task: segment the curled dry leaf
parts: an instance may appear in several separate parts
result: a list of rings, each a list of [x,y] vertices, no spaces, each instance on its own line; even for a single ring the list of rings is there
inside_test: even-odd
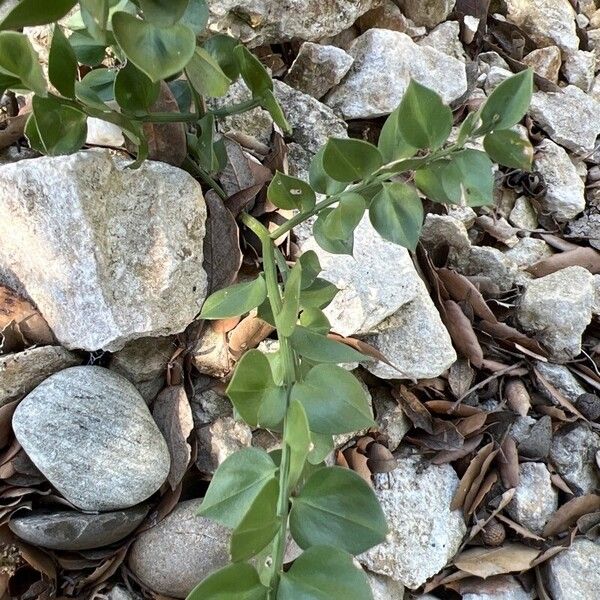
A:
[[[457,351],[470,361],[475,367],[481,367],[484,358],[482,349],[473,328],[471,321],[464,313],[458,304],[451,300],[444,301],[445,313],[445,323]]]
[[[494,471],[488,473],[469,506],[465,506],[465,515],[471,515],[479,508],[485,497],[490,491],[494,485],[498,480],[498,472]]]
[[[433,458],[431,462],[434,464],[438,465],[450,463],[466,456],[475,450],[480,444],[483,439],[483,435],[477,435],[465,441],[463,447],[457,450],[442,451]]]
[[[386,356],[373,346],[361,340],[350,337],[345,337],[335,333],[330,333],[327,337],[333,340],[347,345],[368,357],[370,357],[376,360],[383,362],[396,370],[401,374],[402,372],[388,360]]]
[[[20,400],[15,400],[0,407],[0,448],[6,447],[10,442],[13,436],[12,427],[12,416]]]
[[[531,399],[528,391],[522,380],[518,378],[510,378],[506,384],[505,389],[505,394],[508,406],[518,414],[523,417],[527,415],[531,406]]]
[[[455,510],[464,506],[467,496],[481,473],[483,467],[487,461],[488,466],[492,462],[487,460],[491,457],[493,458],[497,452],[493,450],[495,444],[491,442],[480,449],[476,455],[470,463],[461,480],[451,504],[451,510]],[[483,479],[484,473],[480,480]]]
[[[512,500],[516,492],[516,488],[511,488],[503,493],[497,506],[487,518],[479,520],[476,523],[472,528],[469,534],[467,542],[471,540],[485,528]]]
[[[456,403],[444,400],[432,400],[424,403],[427,408],[433,413],[461,417],[469,417],[475,415],[488,415],[482,409],[464,404],[456,404]]]
[[[437,273],[451,297],[455,302],[465,302],[469,304],[473,310],[474,314],[481,319],[492,322],[496,322],[496,317],[487,304],[481,293],[477,288],[467,277],[447,268],[439,268]]]
[[[371,471],[368,465],[368,457],[361,453],[357,447],[351,447],[344,451],[343,454],[349,468],[357,473],[364,480],[371,486]]]
[[[527,350],[530,356],[542,360],[548,359],[546,351],[542,348],[538,342],[505,323],[499,321],[491,322],[483,319],[478,325],[479,329],[490,335],[496,342],[504,342],[516,350],[518,350],[517,345]]]
[[[550,537],[566,531],[576,523],[578,519],[584,515],[600,510],[600,496],[595,494],[589,494],[582,496],[573,498],[558,509],[552,516],[544,528],[543,533],[544,537]]]
[[[475,372],[467,360],[459,358],[451,365],[448,375],[448,383],[453,394],[457,398],[462,397],[470,388],[475,378]]]
[[[576,249],[556,254],[541,260],[528,267],[526,270],[537,278],[543,277],[570,266],[580,266],[585,268],[593,274],[600,274],[600,252],[597,251],[590,247],[580,247]]]
[[[500,471],[503,484],[505,488],[512,488],[518,486],[520,477],[519,462],[519,458],[517,448],[515,441],[511,436],[507,436],[504,440],[501,446],[500,463]]]
[[[586,421],[588,421],[573,404],[555,387],[536,369],[534,368],[534,373],[539,384],[546,392],[562,406],[578,417]]]
[[[484,579],[491,576],[514,572],[521,572],[531,568],[532,563],[539,554],[539,550],[517,543],[510,543],[498,548],[470,548],[461,553],[454,561],[455,566],[461,570]]]
[[[497,519],[509,527],[519,535],[525,539],[528,539],[538,541],[544,541],[544,538],[535,534],[528,529],[518,523],[513,521],[507,517],[501,514],[497,514],[495,519]]]
[[[470,509],[473,505],[483,486],[486,479],[492,463],[499,450],[497,449],[489,454],[482,462],[479,474],[475,478],[471,486],[466,495],[463,507],[464,511],[468,514]]]
[[[415,394],[410,391],[406,386],[400,384],[399,388],[392,390],[392,394],[398,401],[403,411],[416,427],[420,428],[430,434],[434,434],[433,427],[433,423],[431,415],[427,409]]]

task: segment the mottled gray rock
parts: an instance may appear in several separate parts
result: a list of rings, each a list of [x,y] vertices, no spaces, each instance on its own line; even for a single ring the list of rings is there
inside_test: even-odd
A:
[[[584,183],[565,150],[550,140],[546,139],[540,144],[536,150],[533,168],[542,174],[547,188],[546,194],[539,200],[543,210],[551,214],[559,221],[569,221],[585,209]]]
[[[543,240],[538,238],[528,237],[518,239],[518,243],[513,247],[505,251],[505,254],[521,268],[525,268],[533,264],[542,259],[550,256],[554,253],[550,245]]]
[[[212,572],[227,565],[229,561],[229,530],[214,521],[197,515],[202,500],[190,500],[178,504],[173,511],[157,525],[140,535],[130,550],[128,561],[132,572],[147,586],[157,593],[177,598],[185,598],[196,584]]]
[[[462,600],[532,600],[537,597],[534,589],[528,593],[513,576],[507,575],[494,576],[483,580],[475,580],[466,586],[468,591],[462,595]]]
[[[596,249],[600,249],[600,213],[595,212],[595,208],[587,211],[578,219],[569,223],[568,228],[569,236],[575,238],[581,238],[589,241],[590,245]]]
[[[194,422],[196,427],[210,423],[220,417],[229,416],[232,414],[232,405],[230,400],[224,395],[216,390],[212,387],[206,387],[199,383],[190,401]]]
[[[68,368],[51,376],[31,392],[18,406],[13,417],[13,428],[18,441],[36,466],[67,499],[79,508],[89,511],[108,511],[130,507],[144,501],[156,491],[165,480],[169,471],[170,459],[166,443],[153,420],[143,399],[133,385],[122,376],[101,367],[84,366]]]
[[[569,84],[577,86],[585,92],[589,92],[593,82],[596,68],[596,53],[589,51],[578,50],[573,52],[568,53],[563,64],[563,68],[566,80]]]
[[[435,466],[416,456],[399,457],[398,467],[390,473],[374,475],[374,489],[386,516],[390,530],[385,542],[357,557],[371,571],[388,576],[411,589],[415,589],[443,568],[447,562],[457,552],[466,531],[466,527],[460,511],[450,511],[450,505],[459,483],[458,477],[450,465]]]
[[[538,228],[538,221],[537,214],[530,201],[527,197],[521,196],[517,198],[508,218],[509,222],[516,227],[529,231],[534,230]]]
[[[404,596],[404,586],[400,583],[386,576],[372,573],[365,571],[370,585],[373,596],[373,600],[403,600]]]
[[[318,99],[325,95],[330,89],[339,83],[350,68],[354,60],[351,56],[342,49],[337,47],[305,42],[301,47],[296,57],[285,77],[285,83],[297,89]]]
[[[141,596],[140,596],[129,591],[125,588],[121,586],[114,586],[108,594],[108,600],[142,600]]]
[[[596,492],[600,484],[600,478],[595,460],[596,453],[600,448],[600,436],[586,425],[581,423],[574,426],[563,427],[553,438],[550,454],[551,459],[558,472],[566,481],[577,496]]]
[[[575,18],[576,14],[569,0],[507,0],[508,14],[508,19],[523,28],[539,46],[558,45],[563,51],[579,49],[579,40],[576,30]]]
[[[386,435],[388,439],[388,446],[391,451],[395,451],[398,447],[404,436],[411,429],[412,424],[387,388],[372,388],[370,391],[376,420],[378,427],[382,434]]]
[[[552,421],[550,416],[547,415],[538,420],[528,423],[529,426],[523,426],[523,421],[517,421],[516,425],[515,438],[518,443],[518,447],[519,453],[522,457],[537,460],[545,458],[549,455],[552,441]]]
[[[547,588],[554,600],[592,600],[597,598],[600,587],[600,545],[584,538],[577,538],[569,548],[550,559],[546,566],[546,582]]]
[[[492,66],[489,70],[486,77],[484,85],[484,90],[488,95],[501,83],[512,76],[514,74],[508,69],[495,66]]]
[[[118,148],[125,143],[124,137],[121,128],[114,124],[98,118],[89,117],[87,121],[87,132],[86,143],[94,145],[109,146]]]
[[[539,91],[533,94],[529,112],[532,116],[555,142],[576,153],[583,154],[591,152],[595,146],[596,138],[600,133],[600,102],[599,102],[576,86],[569,85],[560,92],[547,92]],[[577,114],[577,118],[572,117]]]
[[[463,222],[451,215],[440,215],[429,213],[426,217],[421,234],[421,241],[428,249],[433,250],[440,246],[447,245],[461,251],[469,248],[471,244],[466,226]]]
[[[552,485],[550,478],[550,473],[544,463],[528,462],[520,464],[520,479],[513,499],[507,507],[508,514],[516,521],[536,534],[541,534],[546,523],[558,508],[558,492]]]
[[[38,152],[29,148],[25,147],[10,146],[0,151],[0,166],[26,159],[35,158],[39,156]]]
[[[464,60],[465,54],[460,38],[460,24],[456,21],[447,21],[440,24],[425,37],[418,42],[419,45],[430,46],[437,50],[460,60]]]
[[[561,52],[559,46],[547,46],[547,47],[535,49],[523,58],[523,62],[532,68],[539,75],[557,84],[560,68],[562,63]]]
[[[580,395],[585,393],[586,391],[572,373],[569,368],[563,365],[555,364],[548,362],[537,361],[534,366],[540,373],[550,384],[556,388],[571,402],[575,402]]]
[[[468,251],[450,254],[450,259],[451,265],[464,275],[484,277],[489,278],[492,282],[498,286],[501,291],[508,291],[514,288],[516,280],[520,273],[517,263],[497,248],[486,246],[471,246]]]
[[[61,550],[83,550],[105,546],[116,542],[124,538],[136,529],[148,512],[149,506],[139,505],[131,509],[97,514],[85,514],[72,511],[44,512],[38,512],[15,517],[9,523],[9,527],[16,535],[30,544],[47,548]]]
[[[43,346],[45,347],[30,348],[18,353],[0,356],[0,407],[20,396],[28,393],[48,377],[54,373],[66,368],[80,364],[81,360],[77,355],[58,346]]]
[[[521,297],[517,310],[517,317],[524,330],[535,334],[536,338],[549,350],[552,359],[560,363],[577,356],[581,351],[581,337],[592,317],[592,308],[594,301],[594,280],[590,272],[582,267],[572,266],[561,270],[541,278],[530,281]]]
[[[243,422],[234,420],[231,416],[217,418],[214,422],[195,428],[198,441],[198,451],[196,465],[202,473],[213,473],[224,460],[240,449],[252,446],[252,429]]]
[[[352,67],[340,85],[327,95],[325,100],[328,105],[341,112],[346,119],[375,117],[390,114],[399,104],[411,78],[440,94],[445,102],[450,102],[460,97],[467,91],[466,70],[463,62],[429,46],[418,45],[407,35],[400,32],[381,29],[370,29],[356,39],[349,51],[354,60]]]
[[[357,20],[356,24],[360,32],[364,33],[367,29],[378,28],[393,30],[403,32],[407,32],[410,27],[410,22],[395,3],[393,0],[383,0],[380,4],[363,15]]]
[[[127,168],[130,160],[102,150],[80,152],[67,156],[37,158],[0,167],[0,208],[6,217],[0,221],[0,264],[7,264],[23,284],[63,346],[70,348],[118,350],[129,340],[145,336],[164,335],[182,331],[200,310],[206,290],[206,274],[202,266],[206,211],[200,185],[183,170],[159,162],[147,161],[137,171]]]
[[[455,6],[456,0],[399,0],[399,5],[404,14],[414,21],[415,24],[419,26],[434,27],[446,19]]]

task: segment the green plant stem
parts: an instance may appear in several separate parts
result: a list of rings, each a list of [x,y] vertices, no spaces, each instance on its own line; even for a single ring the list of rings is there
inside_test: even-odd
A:
[[[159,112],[155,113],[152,113],[136,115],[132,115],[127,113],[123,113],[126,117],[132,120],[142,122],[163,123],[192,122],[196,122],[199,118],[198,114],[194,113],[166,112]]]
[[[221,187],[206,171],[201,168],[187,155],[182,166],[185,170],[186,169],[196,176],[213,189],[218,194],[221,199],[226,200],[227,196],[226,192]]]
[[[245,112],[252,109],[260,106],[260,100],[253,98],[252,99],[235,104],[230,106],[226,106],[221,108],[215,108],[210,111],[215,117],[224,117],[233,115]]]

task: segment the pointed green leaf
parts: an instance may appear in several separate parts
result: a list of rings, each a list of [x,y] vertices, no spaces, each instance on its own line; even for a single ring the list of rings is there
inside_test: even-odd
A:
[[[305,308],[300,315],[300,325],[312,331],[323,335],[327,335],[331,328],[330,322],[322,310],[315,308]]]
[[[399,106],[387,118],[380,133],[378,143],[378,147],[386,163],[412,157],[418,150],[408,143],[404,137],[400,129],[400,110],[401,106]]]
[[[225,95],[229,89],[231,81],[223,71],[216,60],[212,57],[210,53],[201,47],[197,47],[195,50],[191,59],[185,68],[185,72],[188,80],[197,93],[204,96],[219,97]]]
[[[22,82],[23,86],[41,96],[46,96],[46,83],[37,53],[34,50],[28,38],[23,34],[10,31],[2,31],[0,34],[0,75],[4,75],[18,79]]]
[[[78,74],[77,70],[78,66],[74,51],[58,24],[55,24],[49,55],[48,66],[48,73],[50,81],[59,92],[64,96],[70,98],[75,98],[74,84]]]
[[[287,417],[287,427],[285,433],[284,442],[289,446],[290,452],[289,484],[291,489],[295,486],[303,472],[306,460],[311,449],[312,443],[308,420],[306,413],[302,404],[296,400],[292,400],[289,407]]]
[[[294,330],[290,338],[290,342],[295,351],[302,356],[314,362],[331,363],[337,364],[342,363],[363,362],[371,359],[347,345],[336,341],[302,326],[297,326]]]
[[[258,574],[255,568],[246,563],[236,563],[223,568],[211,574],[191,591],[186,600],[267,600],[268,589],[262,585]]]
[[[494,131],[486,135],[484,139],[484,146],[485,150],[492,160],[502,165],[513,168],[529,171],[531,170],[533,158],[533,148],[529,140],[515,131],[508,129]]]
[[[354,236],[351,231],[345,239],[338,239],[329,236],[326,230],[326,221],[330,216],[334,209],[330,208],[325,208],[320,211],[316,220],[313,225],[313,233],[315,240],[321,248],[332,254],[345,254],[352,255],[353,250]]]
[[[364,199],[360,194],[353,192],[347,192],[341,196],[337,207],[333,208],[327,215],[324,220],[322,226],[322,230],[329,240],[346,240],[354,231],[362,219],[366,207],[366,203]]]
[[[289,135],[292,133],[292,129],[284,114],[282,108],[271,90],[265,90],[262,95],[260,104],[264,109],[268,111],[273,120],[283,131],[285,133]]]
[[[368,142],[362,140],[347,138],[329,138],[325,146],[323,154],[323,167],[326,174],[334,180],[342,182],[351,182],[366,178],[377,170],[384,162],[378,149]]]
[[[153,82],[130,61],[126,66],[118,71],[114,83],[114,95],[116,100],[120,107],[126,111],[134,113],[147,112],[157,99],[160,92],[160,82]]]
[[[205,0],[189,0],[189,3],[183,15],[180,20],[181,23],[186,25],[198,36],[207,26],[209,18],[209,10]]]
[[[35,26],[49,24],[57,21],[66,15],[75,5],[78,0],[21,0],[8,13],[0,23],[0,30],[13,29],[18,29],[29,26]]]
[[[267,295],[267,291],[264,278],[262,275],[249,282],[239,283],[220,290],[214,293],[205,300],[200,314],[200,318],[205,319],[218,319],[227,318],[244,314],[260,305],[265,299]]]
[[[302,308],[317,308],[322,309],[329,305],[339,290],[335,285],[321,278],[316,277],[311,285],[301,290],[300,304]]]
[[[189,0],[139,0],[139,4],[143,12],[145,20],[160,26],[167,26],[175,24],[184,14],[189,4]]]
[[[91,71],[85,75],[79,84],[76,84],[76,92],[81,95],[83,87],[87,88],[94,92],[98,99],[102,104],[102,109],[110,108],[103,103],[112,101],[114,97],[115,82],[117,73],[113,69],[103,68],[99,68]]]
[[[300,179],[285,174],[277,171],[270,183],[267,190],[267,198],[277,207],[288,210],[297,209],[307,212],[314,207],[316,200],[316,196],[310,185]]]
[[[222,34],[218,34],[212,36],[204,42],[203,47],[217,62],[225,74],[232,80],[237,79],[240,74],[240,70],[238,62],[234,53],[234,49],[239,45],[239,41],[232,37]]]
[[[74,50],[77,59],[79,63],[93,67],[100,65],[104,59],[106,51],[106,43],[95,40],[87,31],[82,30],[73,32],[68,39]]]
[[[312,158],[309,169],[309,181],[312,188],[318,193],[329,195],[333,195],[342,191],[346,188],[346,184],[332,179],[325,171],[323,164],[323,156],[325,147],[322,147]]]
[[[334,442],[333,437],[329,434],[323,434],[311,431],[312,447],[307,459],[309,464],[315,466],[320,465],[326,458],[329,455],[333,452],[334,446]]]
[[[252,93],[253,97],[261,97],[265,91],[273,91],[273,84],[270,76],[266,69],[257,57],[253,54],[243,45],[239,44],[234,50],[234,54],[236,58],[241,76]]]
[[[275,476],[277,467],[270,456],[264,450],[256,448],[244,448],[227,458],[216,470],[199,510],[198,514],[217,521],[230,528],[234,529],[239,525],[254,501],[261,491]]]
[[[297,261],[291,270],[285,285],[283,297],[283,305],[281,311],[276,317],[278,334],[285,337],[289,337],[295,329],[298,318],[302,270],[301,262]]]
[[[298,259],[302,266],[302,270],[301,289],[304,289],[310,286],[315,280],[322,270],[318,256],[312,249],[303,253]]]

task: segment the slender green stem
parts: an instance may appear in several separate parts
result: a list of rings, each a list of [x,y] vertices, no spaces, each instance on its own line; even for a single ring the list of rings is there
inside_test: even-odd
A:
[[[187,156],[182,165],[182,167],[190,172],[212,188],[219,196],[223,200],[227,199],[227,194],[215,180],[203,169]]]
[[[124,112],[124,116],[132,120],[141,122],[164,123],[191,122],[196,122],[199,118],[198,114],[194,113],[166,112],[159,112],[155,113],[152,113],[136,115],[132,115]]]
[[[245,112],[254,108],[260,106],[260,101],[257,99],[252,98],[252,99],[229,106],[223,106],[225,107],[211,109],[211,113],[216,117],[222,117],[229,116]]]

